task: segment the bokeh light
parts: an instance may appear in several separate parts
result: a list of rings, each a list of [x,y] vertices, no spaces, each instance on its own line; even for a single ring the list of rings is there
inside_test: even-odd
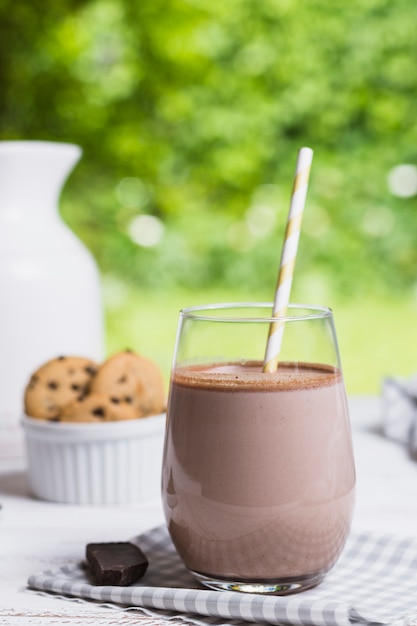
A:
[[[116,196],[120,204],[128,208],[141,209],[149,202],[149,193],[146,185],[142,181],[142,180],[136,177],[126,177],[119,181],[116,187]]]
[[[159,244],[164,234],[165,229],[164,225],[160,219],[152,215],[136,215],[129,223],[128,230],[129,235],[133,242],[144,247],[152,247]]]
[[[396,196],[405,198],[417,195],[417,166],[410,164],[401,164],[389,170],[388,177],[388,186],[391,193]]]

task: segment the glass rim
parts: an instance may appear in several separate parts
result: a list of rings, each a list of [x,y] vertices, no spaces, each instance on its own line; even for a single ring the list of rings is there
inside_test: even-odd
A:
[[[273,302],[220,302],[222,303],[203,304],[184,308],[180,310],[180,318],[185,319],[204,321],[227,322],[272,323],[281,320],[285,322],[319,319],[327,319],[332,318],[332,310],[330,307],[311,304],[290,303],[287,307],[286,315],[274,316],[272,314]],[[238,312],[239,310],[264,309],[269,309],[268,315],[262,316],[257,315],[249,316],[245,316],[237,314],[233,316],[220,315],[219,311],[226,311],[234,309]],[[291,314],[288,310],[298,310],[300,314]],[[217,311],[217,313],[210,315],[210,311]]]

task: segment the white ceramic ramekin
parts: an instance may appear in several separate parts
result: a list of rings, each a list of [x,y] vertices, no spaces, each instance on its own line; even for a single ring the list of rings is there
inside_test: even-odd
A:
[[[124,504],[159,497],[165,422],[165,413],[135,420],[100,423],[65,423],[45,421],[24,416],[22,420],[25,437],[30,488],[36,497],[54,502],[89,505]]]

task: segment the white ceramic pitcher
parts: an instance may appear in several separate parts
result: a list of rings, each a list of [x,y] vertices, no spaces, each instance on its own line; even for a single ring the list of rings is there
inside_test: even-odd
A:
[[[62,187],[68,175],[81,156],[81,150],[77,145],[40,141],[0,141],[0,456],[14,453],[10,441],[20,428],[19,423],[23,408],[23,391],[30,375],[44,361],[59,355],[81,355],[97,359],[103,358],[104,328],[99,273],[92,255],[62,220],[58,211],[58,201]]]

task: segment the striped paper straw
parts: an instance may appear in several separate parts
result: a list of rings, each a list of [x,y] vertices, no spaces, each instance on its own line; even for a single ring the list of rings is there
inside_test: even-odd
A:
[[[286,315],[289,300],[301,226],[313,154],[311,148],[303,147],[299,150],[293,187],[282,252],[272,315],[275,317],[280,318]],[[263,368],[263,372],[273,372],[277,369],[284,328],[284,322],[280,319],[270,325],[269,333]]]

